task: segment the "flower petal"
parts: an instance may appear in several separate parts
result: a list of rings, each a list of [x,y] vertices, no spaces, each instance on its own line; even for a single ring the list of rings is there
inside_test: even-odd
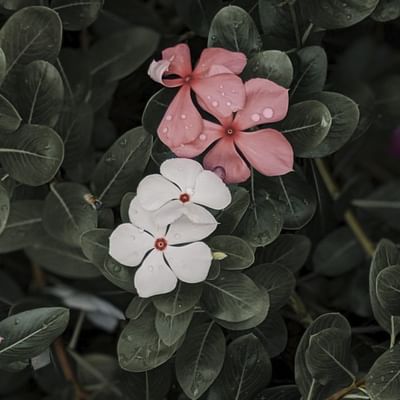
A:
[[[285,118],[288,110],[289,101],[287,89],[267,79],[256,78],[250,80],[245,83],[246,97],[246,103],[243,109],[236,114],[235,121],[235,127],[240,130],[244,130],[261,124],[277,122]]]
[[[160,222],[156,221],[154,217],[154,213],[146,210],[142,207],[140,202],[137,196],[131,201],[129,208],[129,218],[132,223],[138,228],[146,231],[150,233],[153,237],[157,237],[165,235],[166,230],[166,225],[162,225]]]
[[[206,120],[203,120],[204,125],[201,134],[193,141],[177,147],[170,149],[179,157],[185,157],[192,158],[197,156],[202,153],[214,142],[220,138],[224,136],[224,128],[219,125]]]
[[[199,222],[194,223],[187,215],[182,216],[177,220],[171,224],[167,233],[166,237],[168,244],[180,244],[193,242],[201,240],[209,236],[217,227],[217,222],[213,216],[208,211],[201,207],[201,211],[195,215],[200,216]],[[195,206],[199,208],[200,210],[200,206]]]
[[[190,87],[187,85],[183,85],[180,89],[169,106],[161,121],[157,131],[161,141],[169,147],[176,147],[182,144],[190,142],[196,139],[201,132],[203,125],[203,121],[192,101],[190,93]]]
[[[171,74],[177,75],[183,78],[192,73],[192,68],[191,61],[190,50],[187,44],[178,44],[178,45],[166,49],[162,51],[162,59],[166,61],[170,62],[170,64],[168,72]]]
[[[181,247],[169,246],[164,253],[168,263],[179,280],[189,283],[195,283],[204,281],[207,277],[212,260],[212,254],[210,248],[202,242],[197,242]]]
[[[115,260],[124,265],[129,266],[136,266],[140,264],[146,254],[154,245],[154,238],[147,233],[142,231],[130,223],[125,223],[118,226],[112,233],[109,239],[109,253]]]
[[[171,200],[179,198],[180,191],[177,186],[161,175],[157,174],[153,174],[145,177],[139,184],[137,188],[137,197],[141,205],[145,210],[152,211],[156,210]]]
[[[248,161],[256,170],[265,175],[270,176],[276,176],[283,175],[293,170],[294,156],[292,147],[285,137],[278,131],[271,129],[265,129],[260,131],[250,132],[241,132],[235,136],[235,143]]]
[[[219,210],[223,209],[229,205],[232,199],[230,191],[226,185],[219,176],[214,173],[210,171],[204,171],[197,177],[196,182],[195,191],[193,196],[192,201],[198,204],[214,209]]]
[[[220,171],[226,183],[238,183],[246,181],[250,176],[250,170],[238,153],[233,142],[232,138],[225,137],[218,142],[207,154],[204,158],[203,162],[206,169],[213,171],[217,169]]]
[[[185,214],[185,207],[183,203],[179,200],[174,200],[169,202],[154,212],[154,219],[158,225],[167,226],[178,219]]]
[[[242,109],[245,103],[245,90],[242,80],[237,76],[233,74],[222,74],[195,80],[190,84],[197,96],[201,99],[201,103],[210,114],[223,118],[231,116],[232,113]]]
[[[163,162],[160,167],[160,171],[163,176],[174,183],[180,188],[182,192],[186,192],[194,189],[197,177],[203,170],[201,164],[196,161],[190,159],[178,158],[173,158],[175,159],[170,159]]]
[[[157,61],[153,60],[150,65],[148,71],[148,75],[155,81],[161,84],[163,84],[163,76],[166,71],[168,71],[169,67],[171,63],[167,60],[161,60]]]
[[[146,258],[141,266],[136,271],[134,279],[134,284],[139,296],[145,298],[170,292],[175,289],[177,283],[177,279],[174,273],[168,266],[164,260],[162,251],[153,250]]]
[[[216,65],[220,65],[225,67],[235,74],[240,74],[243,70],[247,62],[246,56],[242,53],[238,52],[234,52],[221,48],[205,48],[201,54],[196,67],[194,71],[195,74],[202,74],[206,73],[212,66]]]

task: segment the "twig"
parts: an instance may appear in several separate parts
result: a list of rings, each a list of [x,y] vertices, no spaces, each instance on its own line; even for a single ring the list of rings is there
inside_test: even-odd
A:
[[[344,218],[347,224],[352,231],[362,247],[368,256],[373,257],[375,250],[375,246],[371,240],[369,239],[360,223],[353,212],[354,211],[348,210],[344,213]],[[340,192],[339,188],[326,166],[324,161],[321,159],[316,159],[315,162],[322,179],[324,182],[332,198],[336,199]]]
[[[327,400],[339,400],[343,399],[343,398],[354,390],[365,384],[365,380],[363,379],[362,379],[343,389],[342,389],[328,398]]]

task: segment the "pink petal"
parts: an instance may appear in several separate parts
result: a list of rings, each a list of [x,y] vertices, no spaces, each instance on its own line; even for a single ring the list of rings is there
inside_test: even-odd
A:
[[[190,93],[190,87],[185,84],[178,92],[174,99],[169,106],[157,130],[160,140],[169,147],[173,148],[192,141],[196,139],[201,132],[203,125],[203,121],[199,113],[193,104]]]
[[[246,181],[250,176],[250,170],[238,153],[235,147],[233,140],[229,136],[222,139],[208,152],[203,161],[205,168],[212,171],[216,169],[223,171],[224,179],[226,183],[238,183]]]
[[[277,122],[285,118],[288,110],[288,106],[289,102],[288,97],[288,90],[267,79],[256,78],[250,80],[245,83],[246,97],[246,103],[243,109],[236,114],[235,121],[235,127],[240,130],[244,130],[261,124]]]
[[[238,76],[231,74],[222,74],[200,79],[196,79],[191,82],[191,86],[201,101],[201,103],[209,113],[217,117],[221,117],[223,118],[231,116],[232,112],[235,112],[244,107],[245,99],[245,89],[242,81]]]
[[[171,268],[179,280],[189,283],[195,283],[204,281],[207,277],[212,260],[212,254],[210,248],[205,244],[201,242],[196,242],[182,247],[168,246],[164,254]]]
[[[260,131],[250,132],[240,132],[235,137],[235,143],[248,161],[259,172],[267,176],[276,176],[283,175],[293,170],[294,156],[293,150],[290,144],[284,136],[278,131],[271,129],[265,129]]]
[[[225,67],[235,74],[240,74],[243,70],[246,64],[247,60],[246,56],[242,53],[238,52],[233,52],[225,49],[219,48],[208,48],[203,50],[196,67],[194,71],[195,74],[203,74],[208,72],[206,71],[214,65],[221,65]]]
[[[138,266],[147,252],[154,247],[154,238],[147,233],[140,230],[130,223],[125,223],[118,226],[112,233],[109,239],[109,253],[115,260],[124,265],[129,266]]]
[[[168,71],[170,64],[170,62],[166,60],[162,60],[158,61],[153,60],[150,65],[148,71],[148,75],[155,81],[161,84],[163,84],[163,76],[166,71]]]
[[[135,274],[134,280],[134,284],[139,296],[145,298],[170,292],[175,289],[177,282],[176,276],[163,259],[163,252],[154,249],[146,258],[143,263],[138,269]]]
[[[190,50],[187,44],[178,44],[178,45],[166,49],[162,51],[162,59],[171,63],[168,70],[169,74],[177,75],[184,78],[192,73],[192,67],[191,63]]]
[[[179,157],[185,157],[192,158],[197,156],[202,153],[214,142],[220,138],[224,136],[224,128],[216,124],[206,120],[203,120],[203,129],[200,135],[193,141],[177,147],[170,149]]]
[[[160,169],[161,174],[166,178],[177,185],[183,193],[194,189],[197,177],[203,170],[202,165],[198,162],[194,160],[181,158],[174,158],[165,161],[161,164]]]

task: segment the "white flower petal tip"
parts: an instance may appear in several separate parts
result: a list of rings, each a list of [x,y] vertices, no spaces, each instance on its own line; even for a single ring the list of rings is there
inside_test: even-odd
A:
[[[148,75],[155,81],[161,84],[163,83],[163,76],[165,72],[167,72],[171,63],[167,60],[161,60],[157,61],[153,60],[150,65],[148,71]]]

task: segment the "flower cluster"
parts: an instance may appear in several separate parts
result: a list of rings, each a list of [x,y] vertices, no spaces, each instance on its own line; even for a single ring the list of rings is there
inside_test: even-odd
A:
[[[129,208],[130,223],[123,223],[116,228],[110,237],[110,255],[117,261],[126,266],[135,267],[140,265],[135,274],[134,283],[139,296],[147,297],[170,292],[175,288],[178,280],[189,283],[196,283],[206,280],[212,260],[211,250],[202,240],[209,236],[217,227],[217,222],[214,217],[205,207],[220,210],[228,206],[231,201],[231,195],[229,189],[215,173],[206,170],[196,161],[184,158],[167,160],[161,165],[160,174],[149,175],[142,180],[138,186],[136,196],[132,201]]]
[[[280,121],[286,116],[288,108],[288,90],[267,79],[256,78],[243,83],[239,76],[246,64],[246,58],[244,54],[219,48],[208,48],[203,51],[196,67],[192,70],[189,48],[185,43],[162,51],[162,60],[152,62],[149,68],[149,76],[166,87],[181,87],[169,106],[158,128],[159,139],[172,150],[177,156],[191,158],[198,156],[215,143],[211,150],[205,156],[203,162],[205,168],[216,172],[228,183],[238,183],[246,181],[251,174],[247,162],[259,172],[268,176],[283,175],[293,170],[293,150],[286,138],[277,130],[263,127],[263,125]],[[203,118],[192,100],[191,92],[195,93],[196,101],[200,108],[213,117],[218,123]]]

